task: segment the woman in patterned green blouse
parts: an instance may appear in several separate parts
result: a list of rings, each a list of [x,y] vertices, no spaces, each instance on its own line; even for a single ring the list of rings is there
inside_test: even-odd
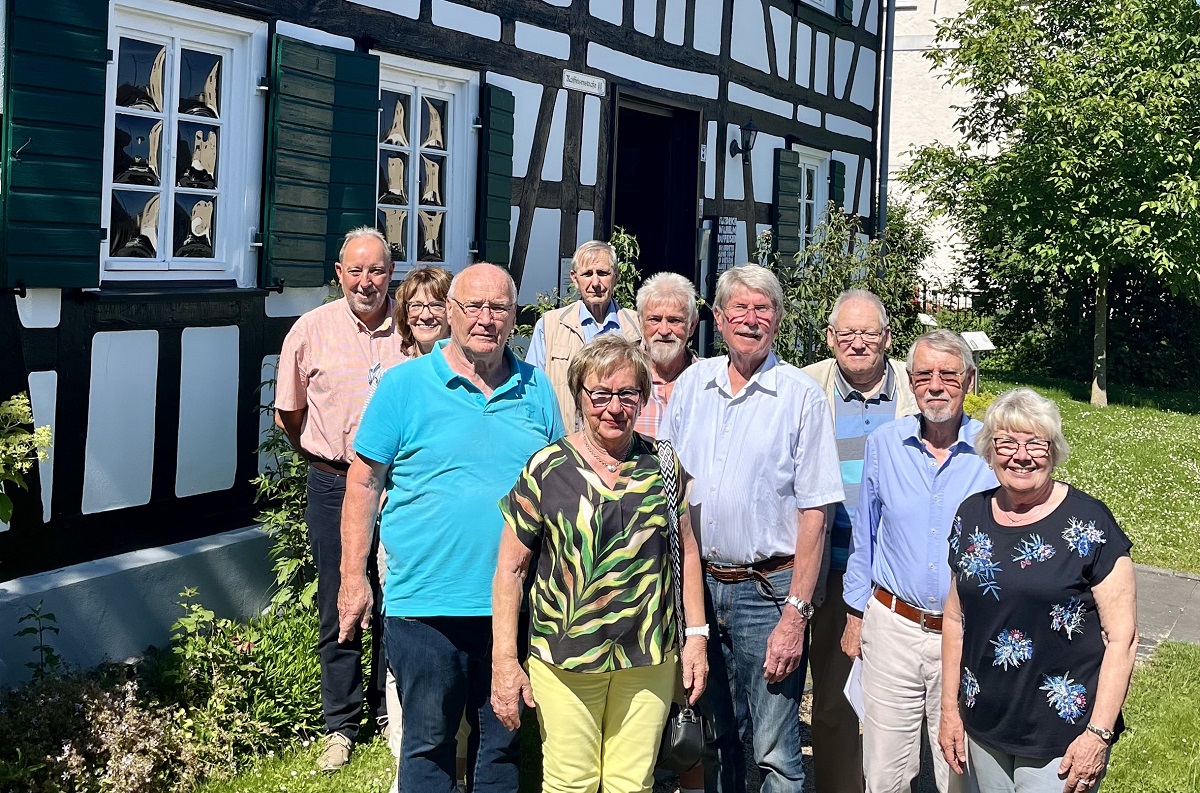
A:
[[[676,504],[667,504],[655,442],[634,432],[634,424],[651,391],[650,366],[642,349],[614,333],[594,339],[579,352],[569,367],[568,382],[585,427],[535,453],[500,506],[506,522],[493,589],[493,655],[492,704],[502,724],[513,730],[519,725],[521,705],[536,706],[543,743],[543,792],[590,789],[613,793],[638,793],[652,789],[655,756],[682,665],[682,684],[693,704],[705,688],[707,631],[698,548],[686,510],[691,480],[675,458]],[[682,561],[682,594],[688,630],[679,659],[668,531],[668,509],[677,509]],[[528,677],[518,661],[517,634],[518,613],[530,566],[536,566],[529,580],[530,648]]]

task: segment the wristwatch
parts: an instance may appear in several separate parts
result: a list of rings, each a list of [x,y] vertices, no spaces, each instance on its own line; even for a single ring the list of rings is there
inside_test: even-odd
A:
[[[701,626],[685,627],[684,633],[685,637],[700,636],[708,640],[710,633],[709,624],[705,624]]]
[[[814,613],[815,609],[813,605],[809,601],[801,599],[797,596],[794,595],[787,597],[786,602],[796,608],[800,615],[806,620],[810,620]]]
[[[1101,738],[1105,744],[1111,744],[1114,734],[1112,730],[1100,727],[1092,723],[1088,723],[1086,727],[1087,731],[1091,732]]]

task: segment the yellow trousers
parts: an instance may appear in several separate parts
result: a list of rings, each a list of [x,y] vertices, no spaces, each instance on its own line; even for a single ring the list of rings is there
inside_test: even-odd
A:
[[[664,664],[607,672],[571,672],[549,665],[531,655],[528,664],[543,746],[543,793],[647,793],[652,790],[654,766],[660,739],[680,672],[675,653]]]

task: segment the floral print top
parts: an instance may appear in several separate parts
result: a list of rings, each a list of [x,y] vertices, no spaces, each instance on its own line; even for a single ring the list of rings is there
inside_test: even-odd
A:
[[[563,438],[532,456],[509,494],[499,502],[506,524],[535,555],[529,591],[531,653],[547,664],[575,672],[603,672],[661,664],[675,645],[674,586],[670,561],[666,505],[655,442],[635,432],[630,454],[619,470],[616,485],[610,489],[590,467],[582,451]],[[679,516],[686,512],[691,479],[676,460]]]
[[[1103,503],[1070,486],[1063,502],[1047,516],[1029,525],[1005,527],[993,519],[992,504],[997,488],[974,495],[963,502],[951,527],[949,561],[963,613],[963,638],[959,698],[964,727],[969,735],[1000,751],[1027,758],[1058,758],[1087,725],[1095,698],[1104,644],[1092,588],[1109,574],[1120,557],[1129,555],[1131,543]],[[1124,728],[1120,718],[1115,732]]]

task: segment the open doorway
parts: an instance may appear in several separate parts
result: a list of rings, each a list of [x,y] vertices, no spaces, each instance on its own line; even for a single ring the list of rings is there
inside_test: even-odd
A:
[[[613,200],[612,224],[634,235],[640,246],[639,268],[643,277],[664,271],[679,273],[699,284],[697,252],[698,178],[700,135],[700,114],[696,111],[645,102],[623,97],[618,100],[612,194]]]

